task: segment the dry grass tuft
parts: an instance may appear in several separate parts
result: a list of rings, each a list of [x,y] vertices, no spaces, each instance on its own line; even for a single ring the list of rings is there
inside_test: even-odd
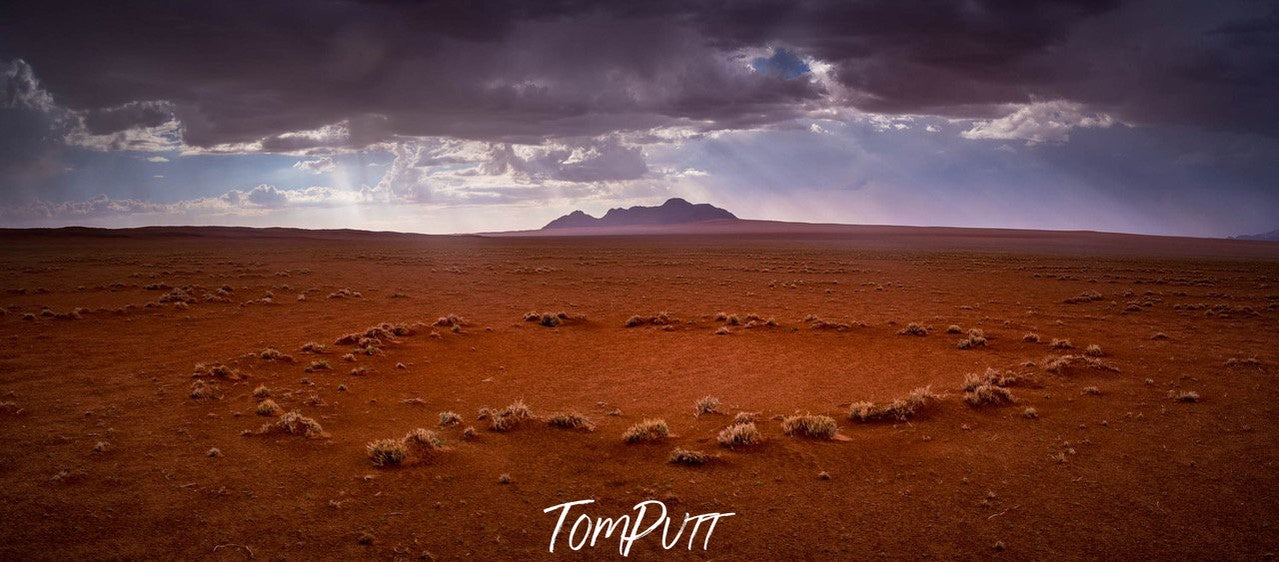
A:
[[[451,411],[439,412],[439,425],[442,427],[446,427],[458,425],[462,422],[461,416],[454,412]]]
[[[661,419],[645,419],[640,422],[633,425],[623,434],[623,440],[628,443],[636,443],[662,440],[669,436],[669,428],[666,422]]]
[[[1081,393],[1087,395],[1099,396],[1103,392],[1097,387],[1093,386],[1089,386],[1082,389]]]
[[[645,317],[637,315],[631,316],[625,323],[625,327],[630,328],[637,327],[646,324],[650,324],[656,326],[666,326],[674,324],[678,321],[666,311],[662,311],[656,315],[649,317]]]
[[[1065,355],[1047,358],[1043,363],[1043,369],[1048,372],[1060,376],[1064,376],[1069,369],[1081,364],[1087,369],[1115,372],[1119,372],[1119,369],[1097,358],[1078,355]]]
[[[456,331],[466,324],[465,323],[464,319],[454,314],[449,314],[449,315],[438,318],[433,325],[436,327],[448,327]]]
[[[1073,346],[1070,340],[1064,339],[1053,339],[1050,344],[1050,347],[1054,349],[1073,349]]]
[[[836,436],[838,429],[836,421],[829,416],[807,414],[784,417],[781,425],[784,433],[789,436],[796,436],[830,440]]]
[[[717,437],[717,441],[723,446],[730,448],[758,444],[761,440],[761,435],[753,421],[748,423],[736,424],[731,425],[721,431]]]
[[[759,413],[751,412],[738,412],[735,416],[732,422],[733,425],[738,425],[750,423],[755,423],[759,417]]]
[[[269,388],[264,385],[260,385],[255,388],[252,394],[253,398],[261,400],[270,397],[272,393]]]
[[[315,342],[308,342],[301,347],[301,352],[308,353],[321,354],[326,352],[328,346]]]
[[[292,357],[282,354],[278,349],[272,348],[266,348],[258,355],[263,360],[273,361],[274,360],[291,361]]]
[[[303,370],[306,372],[313,372],[323,370],[331,370],[332,368],[330,364],[327,360],[317,360],[312,362]]]
[[[190,396],[193,400],[202,401],[216,400],[220,396],[215,386],[200,379],[193,381],[192,387],[190,392]]]
[[[547,421],[548,425],[558,428],[590,431],[594,431],[595,427],[589,418],[577,412],[558,412],[550,415]]]
[[[490,417],[490,429],[494,431],[501,432],[507,431],[517,427],[523,422],[534,418],[531,409],[521,400],[517,400],[500,411],[488,411],[488,416],[483,415],[487,409],[481,409],[481,416],[477,419],[484,419],[484,417]]]
[[[869,402],[858,402],[851,405],[848,416],[851,421],[866,422],[892,420],[903,421],[913,418],[940,402],[940,396],[931,391],[931,387],[921,387],[913,390],[905,397],[894,400],[886,404],[876,404]]]
[[[984,335],[984,331],[974,328],[969,330],[968,336],[957,343],[957,347],[960,349],[969,349],[977,347],[985,347],[987,344],[987,339]]]
[[[1174,391],[1169,391],[1169,397],[1178,402],[1187,403],[1195,403],[1200,401],[1201,397],[1197,392],[1191,391],[1178,392]]]
[[[420,427],[411,431],[400,439],[382,439],[371,442],[366,447],[370,459],[375,466],[383,467],[403,465],[411,456],[422,459],[443,448],[444,442],[433,432]]]
[[[946,328],[946,333],[951,334],[958,334],[962,333],[962,328],[957,325],[951,325]]]
[[[692,466],[699,466],[711,461],[715,458],[713,455],[699,451],[684,449],[677,446],[671,453],[667,461],[672,464],[678,464]]]
[[[281,409],[276,402],[268,398],[261,401],[256,408],[256,414],[260,416],[274,416],[278,414]]]
[[[1225,361],[1224,366],[1229,368],[1240,367],[1261,367],[1261,361],[1255,357],[1235,358],[1231,357]]]
[[[969,373],[965,375],[964,379],[963,390],[967,392],[975,389],[980,386],[988,384],[1002,387],[1013,386],[1017,384],[1017,378],[1015,374],[1011,372],[1002,373],[994,368],[987,368],[983,374]]]
[[[903,329],[899,331],[899,335],[921,336],[927,336],[929,330],[918,324],[914,323],[910,323]]]
[[[1023,342],[1032,343],[1036,343],[1040,342],[1040,336],[1035,333],[1027,333],[1022,338]]]
[[[281,416],[274,424],[266,424],[260,429],[260,433],[269,433],[278,432],[293,435],[301,435],[307,438],[317,438],[325,436],[323,429],[319,423],[312,418],[306,417],[297,411],[290,411]]]
[[[695,415],[699,416],[703,414],[718,414],[721,403],[718,398],[711,396],[705,396],[697,401],[695,404]]]
[[[716,335],[730,335],[731,331],[726,327],[721,326],[723,327],[718,328],[714,333]]]
[[[401,465],[408,456],[408,447],[402,440],[390,439],[380,439],[366,444],[367,454],[374,465],[379,467],[396,466]]]
[[[1086,356],[1093,357],[1100,357],[1104,355],[1102,348],[1096,344],[1092,344],[1087,347],[1084,352]]]
[[[427,453],[443,449],[444,443],[435,432],[421,428],[416,428],[405,435],[402,440],[411,450],[418,454]]]
[[[979,385],[964,393],[964,402],[973,407],[980,407],[990,405],[999,405],[1013,402],[1013,397],[1011,391],[1004,387],[988,383]]]
[[[1028,407],[1023,411],[1022,416],[1027,419],[1038,419],[1038,413],[1036,409],[1032,407]]]
[[[570,318],[566,312],[553,313],[549,312],[540,313],[534,312],[529,312],[524,315],[525,322],[536,322],[542,326],[554,328],[560,325],[563,320]]]

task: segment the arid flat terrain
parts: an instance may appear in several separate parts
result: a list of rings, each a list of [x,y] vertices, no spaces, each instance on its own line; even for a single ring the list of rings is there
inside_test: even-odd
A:
[[[643,236],[439,237],[351,232],[225,229],[0,232],[0,553],[3,559],[132,558],[188,559],[525,558],[546,556],[556,518],[542,510],[565,502],[594,499],[581,513],[615,518],[645,499],[661,500],[674,515],[726,512],[709,541],[664,550],[657,534],[635,541],[631,557],[734,559],[1012,558],[1264,558],[1279,550],[1279,244],[1060,232],[773,225],[748,232],[724,228]],[[616,538],[573,552],[561,535],[554,557],[618,557]],[[663,419],[668,435],[630,444],[622,436],[644,419]],[[700,466],[669,462],[675,448],[691,451]],[[441,412],[457,413],[460,423],[441,425]],[[387,440],[371,459],[369,443]]]

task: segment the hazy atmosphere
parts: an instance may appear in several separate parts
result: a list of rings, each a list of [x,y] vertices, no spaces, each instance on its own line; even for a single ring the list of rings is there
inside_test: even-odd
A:
[[[1216,237],[1279,229],[1279,104],[1279,17],[1273,2],[1102,2],[658,2],[602,4],[571,2],[184,2],[66,5],[59,2],[5,2],[0,18],[0,226],[255,225],[447,233],[535,228],[575,208],[593,213],[675,197],[715,204],[746,218],[817,222],[1078,229]]]

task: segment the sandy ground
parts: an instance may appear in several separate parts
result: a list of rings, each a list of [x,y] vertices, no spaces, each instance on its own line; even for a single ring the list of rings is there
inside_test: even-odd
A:
[[[564,502],[594,498],[585,514],[618,517],[646,498],[662,500],[675,515],[728,511],[708,544],[663,550],[656,535],[635,542],[631,557],[746,559],[951,558],[1259,558],[1279,553],[1279,411],[1279,244],[1095,235],[946,230],[784,231],[759,235],[682,233],[665,236],[554,238],[429,237],[275,231],[158,229],[102,236],[81,232],[0,234],[0,557],[7,559],[124,558],[529,558],[547,554],[555,518],[542,509]],[[415,454],[402,467],[374,467],[365,444],[422,427],[439,433],[445,449]],[[847,417],[851,402],[888,402],[924,385],[943,397],[909,420],[860,423]],[[990,368],[1015,374],[1011,404],[965,405],[963,376]],[[256,388],[266,386],[282,411],[297,411],[323,425],[322,437],[258,432],[280,416],[256,416]],[[778,419],[798,413],[829,415],[840,427],[836,441],[786,436]],[[729,450],[715,439],[740,411],[758,412],[762,443]],[[501,408],[519,398],[540,418],[499,433],[477,417],[479,407]],[[342,356],[360,349],[336,339],[384,323],[401,325],[414,333],[380,337],[379,355]],[[622,432],[644,418],[664,418],[674,435],[657,443],[626,444]],[[556,429],[542,420],[560,410],[588,415],[595,431]],[[572,553],[560,539],[554,557],[618,557],[616,539]],[[675,446],[719,455],[705,466],[689,467],[666,462]],[[526,312],[564,312],[568,319],[554,329],[523,320]],[[694,415],[694,403],[707,394],[720,398],[722,414]],[[983,331],[987,345],[961,350],[956,344],[971,328]],[[671,324],[624,327],[629,317],[672,317]],[[198,379],[218,397],[199,401],[189,396]],[[232,376],[196,372],[197,364],[228,366]],[[438,427],[442,410],[460,414],[460,426]],[[720,311],[742,320],[718,336]],[[1077,358],[1056,373],[1044,368],[1063,354]],[[433,324],[451,313],[464,321],[457,330]],[[929,330],[925,337],[898,334],[912,322]],[[312,340],[328,346],[321,355],[300,350]],[[332,369],[305,372],[312,361],[327,361]],[[1051,349],[1053,339],[1070,340],[1074,349]],[[269,347],[292,358],[261,359]]]

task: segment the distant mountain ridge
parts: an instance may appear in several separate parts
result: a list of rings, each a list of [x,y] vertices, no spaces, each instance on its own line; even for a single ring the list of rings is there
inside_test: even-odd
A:
[[[1269,232],[1250,235],[1242,235],[1233,237],[1233,239],[1242,240],[1252,240],[1275,241],[1279,241],[1279,229],[1277,229]]]
[[[683,224],[719,220],[738,220],[734,214],[726,210],[707,204],[693,204],[681,198],[671,198],[659,206],[636,206],[628,208],[611,208],[603,217],[597,218],[578,210],[553,220],[543,227],[543,230],[564,228]]]

